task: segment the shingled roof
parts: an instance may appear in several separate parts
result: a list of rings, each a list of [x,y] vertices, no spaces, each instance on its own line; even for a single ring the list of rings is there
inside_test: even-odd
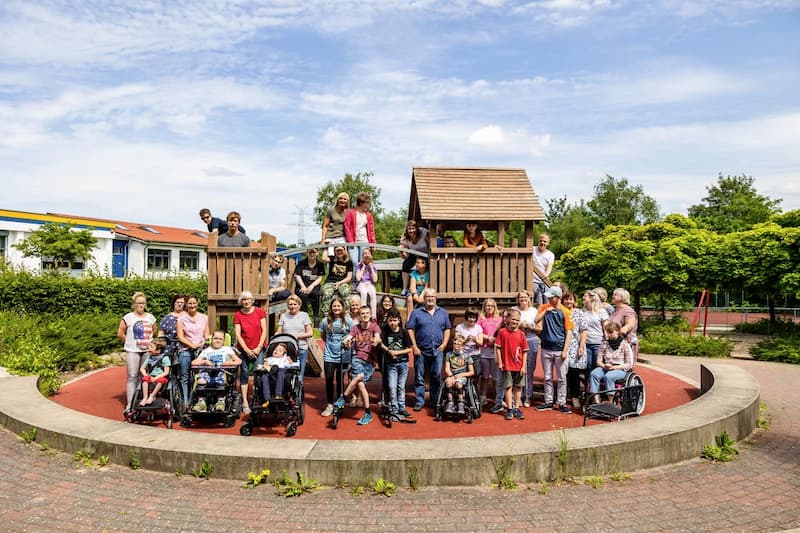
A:
[[[478,222],[501,221],[543,221],[546,217],[539,200],[524,169],[502,168],[468,168],[414,167],[412,171],[412,185],[409,206],[409,218],[432,221],[471,221]]]

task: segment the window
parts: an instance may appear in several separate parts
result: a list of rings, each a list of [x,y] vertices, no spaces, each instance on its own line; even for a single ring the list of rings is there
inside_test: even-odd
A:
[[[195,251],[180,251],[179,256],[179,262],[180,270],[197,271],[199,270],[199,252]]]
[[[69,267],[69,262],[60,260],[56,261],[54,258],[45,256],[46,257],[42,257],[42,269],[46,270],[65,269]],[[81,258],[76,258],[71,265],[71,270],[81,270],[85,269],[85,259]]]
[[[149,270],[162,271],[170,269],[170,251],[162,249],[149,249],[147,253],[147,269]]]
[[[4,231],[0,231],[0,260],[5,259],[7,252],[8,233]]]

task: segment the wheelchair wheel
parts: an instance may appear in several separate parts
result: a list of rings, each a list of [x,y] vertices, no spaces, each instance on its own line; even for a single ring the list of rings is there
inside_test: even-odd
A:
[[[471,406],[472,416],[473,419],[479,419],[482,415],[482,406],[480,401],[480,397],[477,391],[474,380],[470,380],[470,382],[467,390],[467,394],[469,397],[469,402]]]
[[[167,429],[172,429],[173,427],[173,421],[171,418],[166,421],[166,425]]]
[[[634,372],[630,372],[626,377],[624,387],[637,386],[641,386],[641,390],[634,404],[634,407],[636,415],[641,415],[645,408],[646,399],[644,383],[639,375]]]
[[[187,428],[191,428],[192,422],[191,417],[187,415],[182,415],[180,419],[180,423],[181,427]]]
[[[236,422],[236,418],[235,415],[227,415],[225,418],[224,423],[224,427],[226,428],[230,428],[234,426]]]
[[[241,426],[239,431],[241,436],[251,436],[253,432],[253,426],[250,422],[246,423]]]
[[[288,424],[286,428],[286,436],[288,437],[292,437],[296,434],[297,428],[297,423],[293,421]]]

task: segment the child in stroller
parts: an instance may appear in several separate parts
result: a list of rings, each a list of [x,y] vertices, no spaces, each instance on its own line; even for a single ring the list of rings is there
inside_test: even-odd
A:
[[[275,399],[282,399],[284,386],[286,379],[286,374],[287,368],[300,368],[300,364],[292,359],[288,354],[286,343],[276,343],[269,357],[264,358],[264,351],[257,362],[256,370],[263,373],[261,374],[262,398],[263,402],[262,407],[267,408],[272,398],[272,385],[274,384]]]

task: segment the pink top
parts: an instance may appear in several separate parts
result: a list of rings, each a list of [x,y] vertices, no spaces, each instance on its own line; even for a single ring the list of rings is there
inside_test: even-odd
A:
[[[497,315],[493,317],[479,317],[477,323],[482,328],[484,336],[494,336],[503,321],[502,316]],[[487,338],[485,338],[483,346],[481,349],[481,358],[495,358],[493,344],[490,344]]]
[[[189,314],[185,314],[178,318],[178,322],[182,324],[184,337],[194,344],[200,344],[204,343],[206,327],[208,323],[208,317],[204,314],[197,312],[193,319]]]

